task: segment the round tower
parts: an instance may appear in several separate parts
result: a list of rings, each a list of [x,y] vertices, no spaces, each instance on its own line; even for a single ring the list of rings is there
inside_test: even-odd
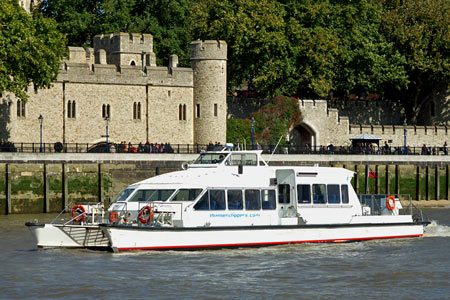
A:
[[[226,141],[226,127],[227,113],[226,90],[226,77],[227,45],[225,41],[215,41],[211,40],[203,41],[192,41],[190,46],[191,58],[191,66],[193,70],[194,90],[194,142],[198,144],[208,144],[211,140],[213,143],[218,142],[224,145]]]

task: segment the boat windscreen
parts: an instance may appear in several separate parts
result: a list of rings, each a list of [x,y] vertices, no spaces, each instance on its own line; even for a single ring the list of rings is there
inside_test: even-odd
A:
[[[174,193],[175,189],[143,189],[136,191],[136,192],[130,200],[129,198],[128,202],[144,202],[161,201],[165,201]]]
[[[135,189],[136,188],[126,188],[116,195],[114,199],[113,199],[111,203],[113,203],[119,201],[124,201],[132,194]]]
[[[202,153],[194,162],[193,164],[218,164],[222,162],[225,158],[226,154],[216,153]]]
[[[191,201],[195,200],[202,191],[202,189],[179,189],[176,194],[171,200],[172,201]]]

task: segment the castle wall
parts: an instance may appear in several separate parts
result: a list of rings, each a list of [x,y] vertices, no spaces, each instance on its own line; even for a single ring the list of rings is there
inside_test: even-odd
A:
[[[226,135],[226,43],[214,41],[193,42],[200,47],[193,50],[193,68],[181,68],[176,65],[177,56],[172,56],[171,67],[158,67],[154,64],[130,66],[126,60],[138,57],[154,59],[154,54],[146,57],[146,52],[152,54],[153,43],[151,35],[114,34],[97,36],[94,43],[96,49],[84,49],[80,47],[70,47],[69,57],[61,66],[57,79],[51,88],[34,93],[30,90],[30,98],[25,107],[25,116],[17,116],[17,100],[11,95],[5,95],[0,101],[0,118],[1,140],[16,143],[39,143],[40,137],[39,115],[43,114],[43,143],[63,142],[68,143],[93,143],[105,140],[106,128],[105,117],[109,109],[108,132],[110,142],[120,143],[124,141],[136,144],[141,142],[183,144],[207,143],[210,139],[225,143]],[[194,98],[201,109],[201,116],[196,124]],[[200,128],[199,140],[195,140],[195,128]],[[111,64],[112,55],[120,58]]]

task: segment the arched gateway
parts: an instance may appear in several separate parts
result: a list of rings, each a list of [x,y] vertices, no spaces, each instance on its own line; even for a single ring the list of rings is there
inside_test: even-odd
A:
[[[317,146],[317,133],[313,128],[313,127],[304,122],[302,122],[295,127],[294,128],[290,133],[290,141],[291,145],[297,148],[304,149],[308,146],[307,145],[311,148]]]

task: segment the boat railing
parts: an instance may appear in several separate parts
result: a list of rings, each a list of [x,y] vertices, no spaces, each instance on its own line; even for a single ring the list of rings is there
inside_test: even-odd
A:
[[[386,203],[387,198],[391,194],[359,194],[358,197],[360,201],[362,208],[362,214],[365,215],[369,214],[372,215],[381,215],[390,213],[387,208]],[[412,201],[410,194],[392,194],[394,198],[399,200],[401,204],[401,208],[397,210],[399,215],[411,215],[414,222],[428,222],[428,219],[421,209],[415,206]]]
[[[133,202],[133,207],[129,207],[129,203],[125,202],[120,211],[117,211],[117,218],[113,221],[109,216],[108,220],[110,223],[129,224],[137,224],[140,226],[173,226],[174,222],[174,215],[178,210],[180,215],[177,219],[181,220],[182,208],[182,203],[170,203],[169,209],[163,209],[166,207],[164,202],[158,202],[148,201],[146,202],[137,202],[137,207]],[[141,220],[141,211],[147,207],[149,207],[151,211],[151,216],[148,222],[143,223]],[[174,209],[174,207],[179,206],[179,209]]]
[[[391,195],[391,194],[359,194],[358,197],[362,206],[363,214],[369,214],[370,211],[370,215],[381,215],[389,213],[386,205],[386,201],[387,197]],[[401,208],[397,210],[400,215],[413,215],[413,207],[411,197],[409,194],[393,194],[392,195],[401,202]]]
[[[82,204],[76,204],[71,201],[64,207],[61,211],[49,224],[61,224],[65,225],[78,224],[82,223],[86,225],[92,225],[96,224],[103,223],[105,215],[104,204],[101,202],[86,202]],[[65,213],[68,213],[70,217],[68,220],[60,217]],[[74,207],[81,206],[80,211],[74,211]],[[77,220],[82,220],[81,222]]]

